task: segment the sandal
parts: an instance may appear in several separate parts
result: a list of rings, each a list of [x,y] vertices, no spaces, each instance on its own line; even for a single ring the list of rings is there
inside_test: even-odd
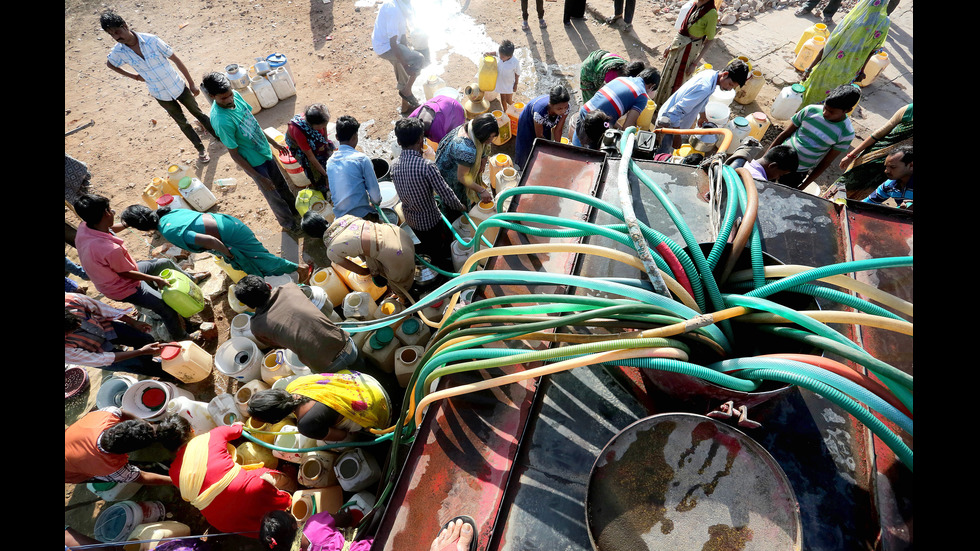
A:
[[[522,31],[529,31],[529,25],[527,21],[528,20],[523,20],[522,25],[521,27]]]
[[[412,109],[418,108],[420,104],[416,98],[412,94],[407,96],[403,94],[399,90],[399,96],[406,102],[410,105]]]
[[[473,528],[472,533],[472,537],[468,551],[476,551],[478,544],[477,530],[475,522],[470,516],[462,515],[454,518],[444,524],[440,530],[440,534],[445,530],[453,523],[457,520],[462,520],[465,524],[469,524]],[[458,538],[446,546],[439,550],[442,551],[451,550],[455,551],[457,547]]]
[[[623,19],[623,17],[620,13],[619,15],[615,15],[607,19],[606,22],[607,25],[612,25],[619,21]]]
[[[206,164],[210,161],[210,157],[207,151],[206,150],[199,153],[198,159],[202,164]]]
[[[539,19],[539,24],[540,28],[547,28],[547,25],[544,19]]]

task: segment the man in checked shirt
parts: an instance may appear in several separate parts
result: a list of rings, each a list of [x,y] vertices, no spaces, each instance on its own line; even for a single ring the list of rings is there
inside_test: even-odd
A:
[[[452,269],[450,246],[453,238],[448,226],[442,221],[440,214],[440,203],[450,220],[466,210],[441,175],[437,167],[422,157],[424,141],[424,126],[421,120],[416,118],[403,118],[395,123],[395,135],[402,152],[394,162],[391,171],[391,178],[401,202],[406,221],[421,242],[416,248],[416,253],[428,255],[436,266],[447,269]],[[439,197],[438,204],[435,195]]]

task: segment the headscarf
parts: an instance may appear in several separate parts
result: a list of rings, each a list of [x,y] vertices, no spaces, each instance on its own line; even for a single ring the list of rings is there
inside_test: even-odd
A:
[[[315,151],[319,146],[323,145],[330,146],[330,144],[323,134],[316,130],[307,122],[304,114],[297,114],[289,121],[300,129],[306,138],[311,148]]]
[[[322,373],[298,377],[287,385],[286,392],[297,394],[311,398],[325,405],[348,419],[366,428],[381,428],[388,423],[390,415],[390,407],[382,389],[374,386],[371,381],[357,371],[342,370],[335,373]]]
[[[476,139],[473,129],[473,121],[471,120],[466,125],[466,130],[470,140],[474,143],[475,149],[475,156],[474,163],[464,177],[463,183],[466,187],[467,198],[474,203],[478,203],[481,201],[478,195],[468,186],[478,180],[483,157],[490,155],[490,142],[482,143]]]
[[[691,8],[683,22],[679,33],[684,36],[690,37],[688,30],[689,26],[694,24],[711,11],[716,9],[714,1],[709,1],[702,5],[699,6],[696,4]]]
[[[229,443],[227,448],[234,465],[217,481],[209,487],[202,490],[204,479],[207,472],[207,466],[209,455],[209,444],[211,431],[194,437],[186,444],[181,468],[178,480],[178,486],[182,498],[200,510],[205,509],[219,495],[225,490],[242,470],[250,470],[262,466],[261,463],[242,466],[234,462],[237,452],[236,448]]]

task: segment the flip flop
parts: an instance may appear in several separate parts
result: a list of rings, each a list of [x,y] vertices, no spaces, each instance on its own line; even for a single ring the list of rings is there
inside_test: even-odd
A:
[[[206,164],[210,161],[210,157],[207,151],[206,151],[199,153],[198,159],[202,164]]]
[[[417,99],[412,95],[407,96],[398,91],[399,96],[412,107],[412,109],[418,108],[420,104]]]
[[[469,547],[469,551],[476,551],[478,543],[477,528],[474,520],[472,517],[465,515],[461,515],[451,519],[444,524],[440,530],[439,533],[446,529],[449,525],[457,520],[462,520],[473,528],[473,537]],[[439,551],[445,551],[450,550],[455,551],[456,547],[456,541],[454,541]]]

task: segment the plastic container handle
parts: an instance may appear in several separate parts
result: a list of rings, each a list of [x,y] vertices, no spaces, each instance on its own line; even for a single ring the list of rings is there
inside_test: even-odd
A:
[[[277,365],[283,365],[285,362],[284,355],[284,351],[282,350],[277,350],[276,353],[276,361]]]

